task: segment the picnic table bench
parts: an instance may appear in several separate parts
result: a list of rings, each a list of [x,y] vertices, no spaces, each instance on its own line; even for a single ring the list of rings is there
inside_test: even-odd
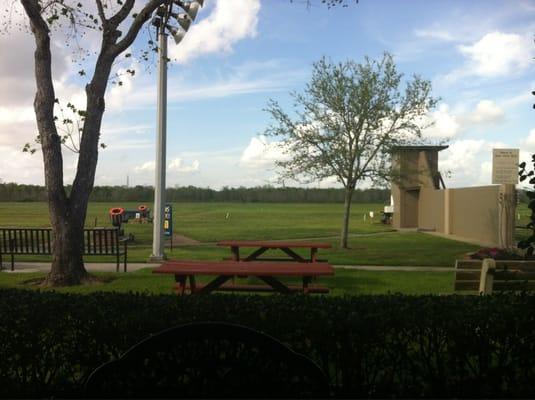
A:
[[[455,267],[455,278],[454,287],[455,291],[464,290],[478,291],[484,294],[490,294],[494,291],[503,291],[507,290],[511,291],[530,290],[535,290],[535,260],[531,261],[509,260],[500,260],[487,259],[483,260],[457,260]]]
[[[287,294],[296,292],[311,293],[328,293],[328,288],[322,286],[310,285],[314,277],[334,275],[334,269],[329,263],[307,263],[309,264],[290,262],[266,262],[252,261],[248,262],[234,261],[168,261],[153,270],[153,273],[170,274],[175,276],[177,293],[184,295],[188,290],[192,294],[200,294],[209,293],[215,290],[260,291],[274,291]],[[227,282],[236,277],[257,277],[268,285],[244,285],[228,284]],[[279,280],[278,277],[302,277],[302,285],[287,285]],[[196,276],[214,276],[215,278],[207,284],[200,284],[196,282]],[[189,279],[189,287],[187,282]]]
[[[3,255],[10,255],[11,259],[11,271],[14,271],[14,255],[51,255],[53,247],[53,236],[51,228],[18,228],[4,227],[0,229],[0,270],[2,267]],[[120,257],[123,256],[124,273],[127,271],[127,239],[121,239],[117,228],[92,228],[84,230],[83,256],[107,255],[116,257],[116,271],[119,272]]]
[[[298,241],[259,241],[226,240],[217,242],[217,246],[230,247],[232,255],[231,259],[234,261],[279,261],[289,262],[288,261],[313,263],[326,261],[317,259],[317,252],[319,248],[327,249],[332,247],[329,243]],[[285,253],[288,257],[284,258],[258,258],[269,249],[278,249]],[[305,258],[295,252],[292,248],[296,249],[301,248],[310,249],[310,258]],[[240,248],[257,248],[252,253],[245,257],[240,257]]]

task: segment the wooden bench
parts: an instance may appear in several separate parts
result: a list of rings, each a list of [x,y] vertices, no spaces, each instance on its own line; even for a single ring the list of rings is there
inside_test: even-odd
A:
[[[535,289],[535,261],[509,260],[500,260],[487,259],[483,260],[456,260],[455,273],[454,291],[468,290],[490,295],[493,291],[512,291],[531,290]]]
[[[2,267],[3,255],[10,255],[11,259],[11,271],[14,271],[14,255],[52,255],[53,245],[53,236],[51,228],[0,228],[0,270]],[[119,272],[120,257],[123,256],[124,273],[127,271],[127,239],[120,239],[118,228],[95,228],[91,229],[84,229],[83,255],[88,256],[95,256],[100,255],[116,257],[116,271]]]
[[[179,295],[188,292],[192,294],[202,294],[217,290],[260,291],[274,291],[287,294],[296,292],[309,293],[327,293],[329,289],[325,287],[310,285],[311,281],[318,276],[334,275],[334,268],[327,263],[266,262],[252,261],[248,262],[236,261],[181,261],[169,260],[153,270],[153,273],[170,274],[175,276],[176,285],[175,289]],[[234,285],[226,282],[236,277],[249,277],[249,276],[258,278],[267,284],[265,285]],[[287,285],[279,280],[278,277],[302,277],[302,285],[298,286]],[[213,280],[206,284],[199,285],[196,281],[196,276],[214,276]]]

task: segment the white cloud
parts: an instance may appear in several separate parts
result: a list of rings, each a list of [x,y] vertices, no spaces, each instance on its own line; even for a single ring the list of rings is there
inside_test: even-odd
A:
[[[258,16],[260,9],[260,0],[218,0],[210,15],[200,21],[193,24],[183,40],[178,46],[172,46],[169,52],[171,58],[176,58],[179,63],[184,63],[199,56],[206,54],[225,52],[231,52],[234,44],[242,39],[255,36],[258,22]]]
[[[421,29],[416,29],[414,32],[415,36],[420,38],[436,40],[445,41],[451,41],[455,40],[455,37],[449,32],[443,30]]]
[[[438,139],[451,139],[457,137],[464,132],[480,125],[496,124],[504,121],[505,115],[503,108],[491,100],[486,99],[478,101],[473,110],[467,110],[466,107],[456,107],[453,111],[448,104],[444,103],[440,104],[437,110],[433,111],[423,118],[423,124],[427,124],[433,122],[434,124],[424,130],[423,135],[425,138]]]
[[[511,148],[511,146],[501,142],[494,142],[483,140],[466,139],[462,140],[457,140],[451,143],[449,148],[439,153],[439,168],[445,178],[447,187],[461,187],[487,185],[491,185],[492,151],[493,148]]]
[[[13,182],[29,184],[44,184],[44,175],[42,161],[42,157],[38,154],[31,155],[28,153],[22,153],[21,149],[17,149],[7,146],[0,145],[0,180],[4,182]]]
[[[531,151],[535,151],[535,128],[530,130],[528,135],[526,139],[523,142],[528,148]]]
[[[155,171],[155,162],[153,161],[148,161],[139,166],[134,167],[134,171],[137,173],[144,172],[148,172]]]
[[[494,102],[490,100],[481,100],[477,105],[475,109],[469,117],[472,123],[494,123],[502,121],[504,118],[504,113],[503,109]]]
[[[503,33],[498,31],[494,31],[485,35],[478,41],[470,45],[462,45],[458,47],[459,51],[467,57],[467,64],[462,68],[451,73],[448,78],[452,79],[474,75],[486,78],[497,77],[517,73],[526,69],[532,61],[531,46],[531,42],[530,37],[511,33]]]
[[[194,160],[190,165],[186,165],[183,161],[182,158],[178,157],[168,162],[167,167],[167,172],[172,173],[172,172],[187,173],[199,171],[200,163],[198,160]],[[148,161],[138,166],[134,167],[134,171],[137,173],[154,172],[155,170],[155,161]]]
[[[226,74],[214,81],[206,83],[194,82],[188,83],[174,77],[168,83],[168,102],[173,103],[243,95],[248,94],[285,91],[293,84],[302,78],[302,71],[273,72],[268,75],[264,72],[260,78],[248,76],[240,71],[237,75]],[[135,81],[135,90],[122,87],[113,88],[107,100],[109,108],[108,113],[122,112],[128,109],[135,109],[141,107],[154,107],[156,99],[156,88],[154,82],[143,75],[136,74]]]
[[[185,164],[181,158],[174,158],[168,165],[168,171],[171,172],[189,173],[198,171],[199,169],[200,163],[198,160],[194,160],[190,165],[185,165]]]
[[[273,167],[276,161],[285,159],[281,145],[277,142],[269,142],[265,136],[260,136],[258,137],[253,137],[248,146],[244,149],[240,159],[240,165],[250,168],[260,168]]]
[[[137,60],[133,59],[129,65],[118,68],[115,72],[116,73],[115,84],[110,84],[106,93],[106,106],[113,110],[121,110],[125,104],[129,104],[131,95],[134,90],[134,79],[139,80],[141,75],[143,74],[143,69]],[[128,71],[135,71],[135,75],[133,77]],[[151,99],[154,101],[155,97]],[[118,82],[121,82],[120,86]]]
[[[18,123],[34,121],[35,119],[35,115],[34,111],[32,107],[8,107],[10,108],[0,106],[0,123]]]
[[[441,104],[436,111],[431,112],[427,118],[430,122],[434,122],[434,124],[428,128],[424,130],[423,135],[424,137],[433,138],[452,138],[458,135],[461,130],[461,126],[456,116],[450,112],[449,106],[446,104]]]

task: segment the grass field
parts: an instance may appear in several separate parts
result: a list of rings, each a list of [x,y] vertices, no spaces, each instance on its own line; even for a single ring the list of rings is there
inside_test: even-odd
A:
[[[341,265],[386,265],[453,266],[454,260],[466,253],[475,250],[477,246],[416,232],[393,232],[389,226],[379,223],[381,204],[353,204],[350,225],[350,249],[342,249],[337,245],[342,218],[342,204],[211,203],[174,203],[173,208],[173,220],[174,232],[198,241],[200,245],[175,247],[166,251],[169,257],[175,259],[198,259],[215,260],[229,256],[229,249],[215,247],[215,241],[233,239],[297,239],[318,238],[333,245],[332,249],[320,252],[321,258],[327,258],[331,263]],[[47,203],[0,203],[0,226],[21,226],[42,227],[49,226]],[[145,262],[151,254],[152,236],[152,224],[124,224],[125,232],[135,235],[134,243],[129,244],[129,262]],[[86,226],[110,226],[107,211],[112,207],[121,206],[127,209],[136,209],[139,203],[92,203],[89,207]],[[38,261],[50,258],[25,256],[16,258],[21,261]],[[109,258],[90,257],[87,261],[113,261]],[[368,215],[370,210],[376,214],[372,221]]]
[[[331,289],[330,294],[336,296],[345,295],[399,293],[414,295],[423,294],[449,294],[453,292],[453,272],[422,272],[390,271],[362,271],[337,268],[334,277],[330,277],[318,279],[315,283],[325,285]],[[122,273],[110,273],[98,272],[94,273],[107,283],[104,284],[53,289],[62,292],[86,294],[97,291],[134,292],[146,292],[156,294],[171,294],[174,281],[172,276],[151,274],[151,269],[147,268],[126,274]],[[44,277],[45,273],[26,273],[12,274],[0,273],[0,288],[18,288],[22,289],[35,288],[27,282]],[[249,283],[257,282],[249,279]],[[201,278],[200,282],[207,281]],[[243,280],[237,280],[238,284]]]

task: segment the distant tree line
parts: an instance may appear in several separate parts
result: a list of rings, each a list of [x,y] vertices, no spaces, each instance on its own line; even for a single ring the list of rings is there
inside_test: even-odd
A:
[[[252,188],[240,187],[235,188],[225,187],[220,190],[189,186],[183,187],[167,188],[166,193],[166,201],[177,202],[258,202],[281,203],[295,202],[344,203],[344,189],[329,188],[325,189],[312,188],[278,187],[265,186]],[[95,186],[90,197],[90,201],[99,202],[153,202],[153,187],[147,186],[126,187],[122,186]],[[42,186],[11,183],[0,183],[0,201],[26,202],[47,201],[46,189]],[[390,198],[390,189],[356,189],[353,203],[388,203]]]

